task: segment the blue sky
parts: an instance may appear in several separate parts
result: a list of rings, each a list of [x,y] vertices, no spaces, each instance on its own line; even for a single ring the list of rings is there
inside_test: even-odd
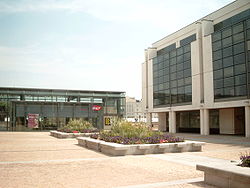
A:
[[[0,87],[20,87],[43,88],[71,89],[92,90],[125,91],[127,95],[139,99],[141,98],[141,65],[144,60],[144,49],[151,46],[152,43],[212,12],[233,1],[231,0],[138,0],[0,0]]]

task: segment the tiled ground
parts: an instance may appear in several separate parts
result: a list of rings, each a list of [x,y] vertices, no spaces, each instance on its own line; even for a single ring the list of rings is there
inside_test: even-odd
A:
[[[205,187],[212,188],[212,186],[205,185],[202,181],[203,179],[203,173],[195,170],[195,163],[211,160],[226,159],[237,160],[240,152],[250,151],[250,140],[242,137],[210,136],[187,135],[181,134],[184,137],[195,140],[204,140],[208,142],[202,152],[168,154],[137,156],[111,157],[97,152],[80,147],[75,139],[59,139],[49,136],[49,132],[0,132],[0,187],[83,187],[115,187],[132,188],[171,187],[169,188],[184,187],[190,188]]]

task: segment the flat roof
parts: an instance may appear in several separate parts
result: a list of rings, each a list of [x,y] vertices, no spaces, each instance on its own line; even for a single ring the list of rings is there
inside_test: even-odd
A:
[[[125,93],[127,92],[121,91],[105,91],[89,90],[82,90],[66,89],[56,89],[40,88],[29,88],[13,87],[0,87],[0,91],[3,90],[21,91],[36,91],[53,92],[67,92],[78,93],[76,92],[81,93],[109,93],[118,94]]]

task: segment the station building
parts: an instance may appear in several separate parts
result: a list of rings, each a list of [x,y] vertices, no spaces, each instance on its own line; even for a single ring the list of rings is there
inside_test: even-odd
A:
[[[47,130],[56,129],[67,124],[70,119],[81,119],[89,121],[97,128],[102,129],[110,127],[110,120],[114,117],[124,117],[126,105],[125,98],[125,92],[105,91],[94,91],[72,90],[50,89],[13,88],[0,87],[0,130],[18,131],[37,130]],[[29,116],[36,117],[37,124],[36,127],[29,126]]]
[[[151,124],[151,113],[158,113],[159,121],[159,129],[163,131],[167,131],[171,133],[182,132],[199,133],[203,135],[216,134],[222,134],[243,135],[250,137],[250,0],[237,0],[214,12],[200,19],[152,44],[153,45],[145,50],[145,61],[142,65],[142,89],[143,107],[147,115],[148,123]]]

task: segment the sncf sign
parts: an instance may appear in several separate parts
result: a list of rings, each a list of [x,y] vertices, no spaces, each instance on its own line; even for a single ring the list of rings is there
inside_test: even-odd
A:
[[[98,111],[102,109],[102,107],[98,105],[93,105],[92,108],[93,111]]]

